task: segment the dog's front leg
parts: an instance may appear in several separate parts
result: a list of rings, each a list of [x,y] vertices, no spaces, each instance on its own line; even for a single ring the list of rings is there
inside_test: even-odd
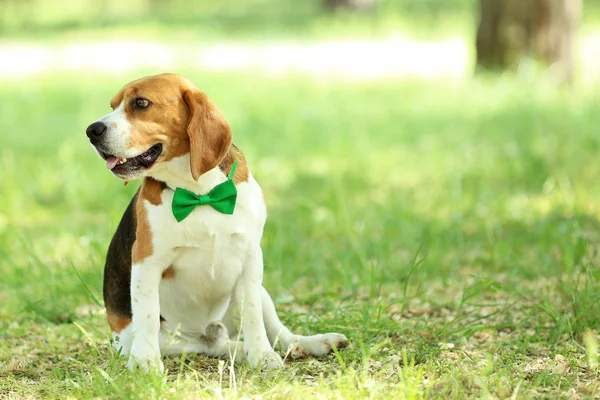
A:
[[[146,371],[152,370],[162,372],[164,368],[161,358],[159,343],[160,317],[159,289],[162,273],[165,267],[149,258],[132,266],[131,283],[132,329],[132,345],[127,366],[131,371],[138,367]]]
[[[262,250],[258,246],[251,250],[243,271],[242,276],[238,284],[241,284],[240,290],[242,318],[242,328],[244,336],[244,351],[251,368],[272,369],[281,367],[283,364],[281,357],[273,350],[268,339],[265,327],[262,309],[262,303],[261,299],[262,293],[263,263]]]

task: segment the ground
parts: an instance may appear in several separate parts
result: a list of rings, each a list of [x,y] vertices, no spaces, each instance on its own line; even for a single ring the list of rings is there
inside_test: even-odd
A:
[[[123,83],[144,74],[138,71],[112,76],[92,76],[83,72],[46,74],[2,83],[0,90],[0,272],[0,399],[43,398],[312,398],[593,398],[600,393],[598,365],[600,203],[600,96],[593,86],[564,90],[513,78],[463,80],[455,83],[392,80],[354,83],[297,76],[277,77],[255,74],[181,71],[212,97],[231,122],[236,144],[245,152],[253,173],[264,189],[269,215],[264,238],[265,282],[285,323],[299,333],[338,331],[350,337],[351,347],[322,359],[286,360],[283,370],[264,372],[200,356],[166,360],[167,373],[163,377],[132,375],[110,349],[101,296],[103,259],[109,240],[138,183],[125,186],[111,175],[86,141],[85,126],[109,110],[108,101]]]

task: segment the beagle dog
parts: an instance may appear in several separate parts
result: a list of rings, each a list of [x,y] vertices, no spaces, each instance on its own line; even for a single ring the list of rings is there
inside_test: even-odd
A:
[[[208,96],[197,89],[190,80],[174,74],[162,74],[136,80],[125,85],[111,100],[112,112],[92,123],[86,130],[87,137],[112,174],[126,182],[138,178],[144,178],[141,186],[130,202],[110,243],[105,264],[103,292],[108,321],[116,349],[128,359],[127,368],[163,371],[161,355],[197,353],[218,357],[230,357],[238,361],[246,359],[252,368],[272,369],[282,367],[282,358],[275,350],[278,346],[294,355],[321,356],[346,346],[348,341],[344,334],[334,333],[305,336],[293,334],[279,320],[272,300],[263,286],[263,258],[260,243],[266,218],[266,208],[261,189],[251,174],[244,155],[233,143],[229,124]]]

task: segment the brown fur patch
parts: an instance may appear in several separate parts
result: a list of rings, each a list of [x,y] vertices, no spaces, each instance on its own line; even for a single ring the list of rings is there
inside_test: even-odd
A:
[[[136,238],[132,248],[132,263],[134,264],[142,261],[153,253],[152,237],[146,208],[143,202],[144,198],[140,195],[137,200],[136,205],[136,218],[137,222],[136,231]]]
[[[166,188],[166,184],[151,177],[145,177],[140,191],[140,197],[149,201],[151,204],[156,206],[162,204],[161,192]]]
[[[243,153],[236,146],[232,144],[227,154],[223,160],[219,165],[219,168],[227,175],[229,174],[232,167],[234,161],[238,161],[237,162],[236,170],[233,178],[234,183],[238,184],[242,182],[247,182],[249,175],[249,170],[246,159]]]
[[[176,273],[175,268],[174,270],[173,266],[169,266],[162,274],[162,279],[172,279],[175,277]]]
[[[118,315],[110,311],[107,311],[107,320],[110,327],[113,332],[119,333],[129,325],[133,321],[130,317]]]
[[[153,250],[151,232],[147,214],[147,210],[144,204],[144,200],[155,206],[162,204],[161,193],[167,187],[165,183],[154,179],[150,177],[145,177],[138,196],[135,209],[137,222],[136,231],[136,239],[132,248],[132,262],[136,263],[141,261],[152,254]]]

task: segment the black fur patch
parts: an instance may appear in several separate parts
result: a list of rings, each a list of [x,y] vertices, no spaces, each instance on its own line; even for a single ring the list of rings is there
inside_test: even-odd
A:
[[[139,189],[130,202],[121,220],[109,246],[105,262],[103,294],[107,311],[122,317],[132,317],[130,285],[131,279],[132,253],[132,247],[136,237],[136,213],[135,206],[139,192]]]

